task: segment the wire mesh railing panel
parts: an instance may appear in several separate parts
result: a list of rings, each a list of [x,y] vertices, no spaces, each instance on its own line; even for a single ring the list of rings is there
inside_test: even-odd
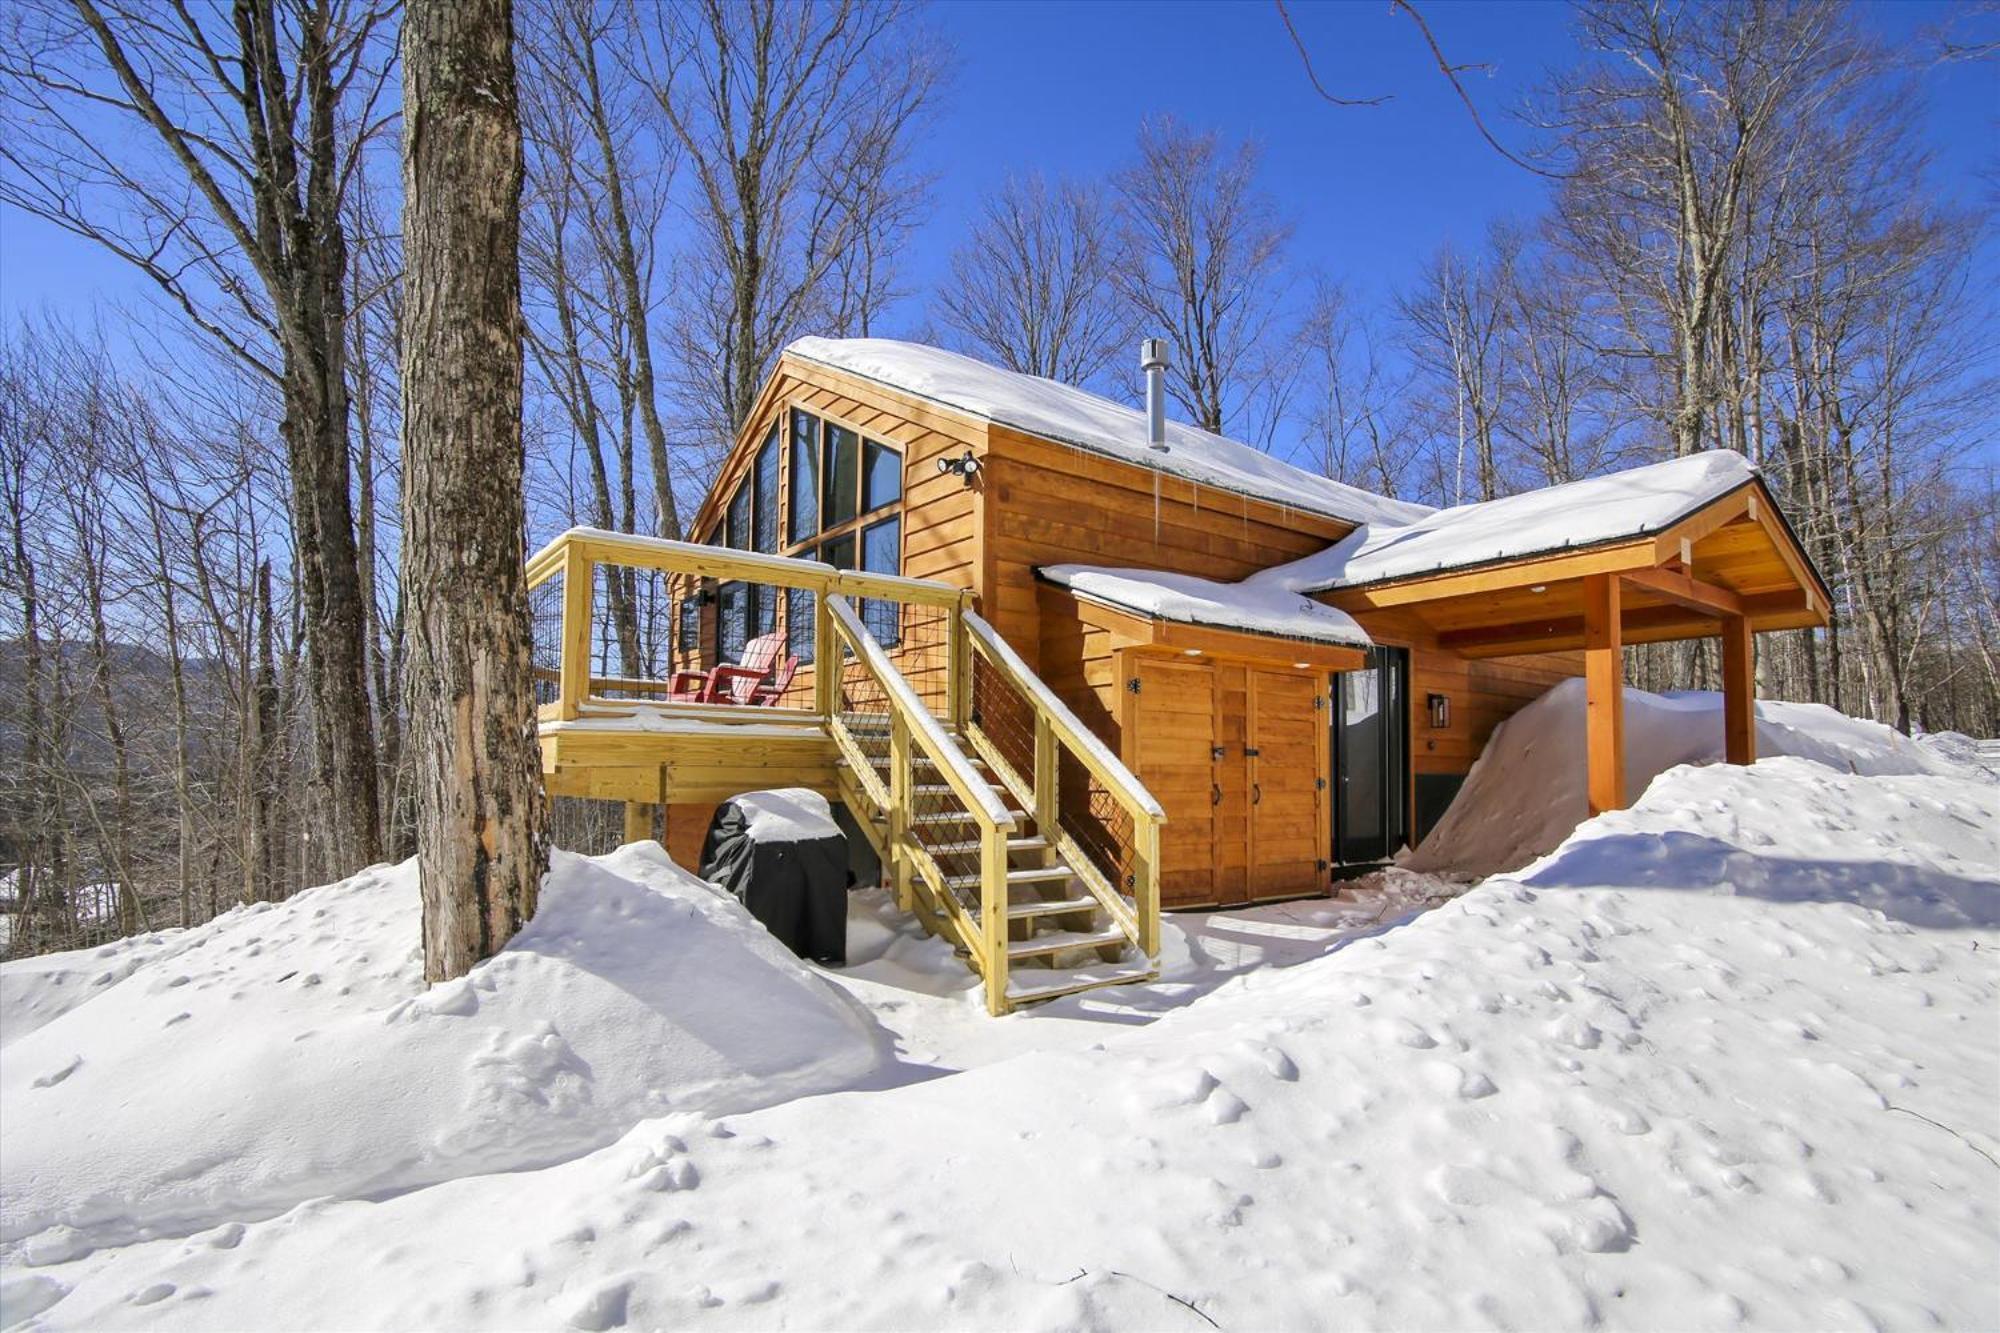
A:
[[[1057,805],[1060,830],[1068,835],[1110,885],[1122,894],[1132,894],[1136,835],[1133,818],[1124,803],[1068,747],[1057,746]],[[982,653],[973,653],[972,708],[974,722],[999,755],[1031,790],[1038,779],[1035,763],[1036,712],[1033,703]]]
[[[528,595],[532,643],[532,661],[535,672],[535,701],[538,706],[553,704],[558,700],[561,657],[561,638],[563,595],[563,577],[557,575],[530,589]]]
[[[963,754],[933,753],[913,732],[907,759],[905,818],[908,838],[935,862],[947,893],[968,915],[979,916],[981,827],[970,806],[951,783],[944,767]],[[948,716],[949,609],[905,604],[900,608],[899,641],[893,648],[883,645],[892,666],[917,693],[926,710],[940,717]],[[883,786],[893,790],[899,778],[892,768],[894,707],[885,684],[843,644],[836,707],[843,723],[856,740]]]
[[[1131,897],[1135,888],[1135,824],[1129,809],[1070,750],[1059,751],[1059,821],[1063,829],[1118,893]]]
[[[1035,777],[1035,713],[1031,704],[982,653],[973,653],[972,658],[972,719],[1005,762],[1031,791]]]

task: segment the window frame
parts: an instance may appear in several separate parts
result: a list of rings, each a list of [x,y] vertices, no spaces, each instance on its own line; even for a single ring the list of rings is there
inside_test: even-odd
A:
[[[818,486],[822,492],[829,474],[826,456],[828,423],[850,432],[857,438],[856,515],[837,524],[827,525],[824,495],[816,493],[815,506],[820,526],[807,538],[793,541],[792,498],[796,493],[791,472],[792,455],[789,446],[784,451],[780,487],[785,499],[780,528],[787,539],[780,553],[795,558],[813,558],[813,552],[833,538],[853,534],[859,551],[859,530],[892,516],[905,517],[907,508],[909,454],[906,446],[870,432],[841,417],[796,401],[785,404],[788,446],[791,415],[798,411],[820,422],[814,445],[819,459]],[[897,497],[873,509],[860,508],[866,497],[867,457],[870,444],[893,453],[900,459]],[[899,539],[897,574],[903,570],[903,550]]]

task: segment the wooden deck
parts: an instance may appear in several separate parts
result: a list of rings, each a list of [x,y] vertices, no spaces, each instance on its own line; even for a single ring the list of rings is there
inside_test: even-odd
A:
[[[968,590],[929,581],[837,570],[816,562],[576,528],[529,559],[530,595],[560,610],[547,638],[556,652],[539,673],[554,695],[538,713],[543,772],[551,794],[626,803],[628,831],[648,827],[653,806],[705,806],[754,789],[806,786],[846,805],[873,845],[900,905],[955,944],[982,980],[990,1012],[1083,989],[1153,977],[1159,937],[1159,805],[971,609]],[[663,575],[672,601],[711,605],[716,584],[733,581],[810,594],[810,622],[783,623],[788,649],[813,658],[809,688],[786,693],[781,707],[677,702],[671,681],[608,674],[597,667],[608,634],[597,591],[611,570]],[[1022,719],[1020,735],[996,732],[984,718]],[[804,604],[785,596],[786,616]]]

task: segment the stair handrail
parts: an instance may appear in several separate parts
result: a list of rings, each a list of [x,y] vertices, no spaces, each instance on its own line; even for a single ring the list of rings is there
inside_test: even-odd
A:
[[[1166,821],[1165,811],[1135,774],[1077,716],[983,617],[967,608],[961,615],[971,644],[1027,702],[1036,715],[1038,752],[1043,746],[1041,733],[1068,749],[1134,820],[1133,902],[1137,910],[1128,916],[1121,902],[1105,902],[1104,906],[1136,933],[1139,949],[1150,958],[1157,956],[1159,931],[1159,829]],[[1036,817],[1050,843],[1068,843],[1073,869],[1082,871],[1087,860],[1060,826],[1059,795],[1055,789],[1055,764],[1037,762],[1037,772],[1023,776],[1032,784]]]
[[[894,664],[842,594],[829,594],[825,600],[841,635],[891,702],[893,711],[901,716],[915,739],[957,795],[977,817],[1005,832],[1014,832],[1019,822],[986,782],[979,778],[971,763]]]
[[[996,1015],[1008,1009],[1008,838],[1019,822],[989,784],[979,777],[963,750],[928,709],[844,596],[831,592],[822,599],[835,640],[844,643],[889,701],[891,726],[886,837],[890,875],[900,903],[909,907],[911,870],[925,865],[937,878],[935,889],[945,916],[964,936],[963,942],[977,963],[989,1012]],[[927,756],[970,814],[978,831],[980,919],[971,922],[945,887],[941,869],[914,834],[910,818],[914,803],[911,747]],[[829,730],[838,738],[849,733],[837,710],[828,715]],[[842,669],[837,649],[825,665],[831,672]]]

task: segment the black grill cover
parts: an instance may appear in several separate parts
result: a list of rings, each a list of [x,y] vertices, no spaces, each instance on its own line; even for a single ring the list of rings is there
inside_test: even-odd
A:
[[[837,830],[822,835],[809,832],[814,823],[829,827],[824,799],[811,792],[755,793],[719,805],[706,836],[698,875],[734,895],[760,923],[798,956],[822,963],[845,963],[847,889],[849,880],[847,841]],[[753,803],[768,807],[794,797],[803,799],[802,820],[761,820],[753,828]]]

